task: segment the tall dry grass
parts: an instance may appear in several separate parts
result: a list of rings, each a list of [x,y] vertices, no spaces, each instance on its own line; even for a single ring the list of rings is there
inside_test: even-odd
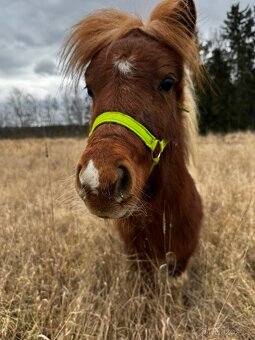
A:
[[[45,150],[46,140],[40,140],[0,141],[0,172],[1,184],[0,207],[0,339],[178,339],[255,339],[255,232],[254,195],[255,173],[255,134],[232,134],[225,137],[209,136],[200,140],[200,187],[204,202],[205,217],[200,247],[190,263],[188,281],[177,289],[165,273],[156,269],[157,286],[154,290],[147,286],[139,270],[135,270],[122,251],[122,246],[110,225],[88,214],[73,190],[73,169],[84,144],[82,140],[68,139],[48,140],[48,159]]]

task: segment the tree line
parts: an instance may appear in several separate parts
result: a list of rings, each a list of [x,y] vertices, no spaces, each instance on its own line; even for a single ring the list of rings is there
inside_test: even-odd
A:
[[[20,90],[20,89],[15,88],[11,90],[4,106],[0,113],[0,127],[33,127],[44,126],[67,125],[76,125],[81,126],[87,123],[89,119],[91,102],[89,97],[76,93],[68,94],[65,92],[57,98],[53,96],[49,95],[43,99],[39,99],[26,92]]]
[[[211,39],[200,43],[201,59],[209,75],[210,81],[205,82],[204,90],[199,93],[198,100],[200,116],[200,129],[201,133],[214,132],[227,132],[241,130],[255,130],[255,7],[248,7],[241,9],[239,4],[234,4],[230,9],[218,34]],[[30,126],[65,125],[77,125],[82,126],[88,122],[90,113],[90,99],[83,94],[64,94],[58,98],[50,96],[40,100],[18,89],[13,89],[9,95],[5,106],[0,112],[0,127],[11,126],[25,127]]]
[[[227,132],[239,130],[255,129],[255,7],[248,7],[241,9],[239,4],[234,4],[230,9],[218,36],[211,40],[201,45],[201,55],[205,66],[212,81],[205,84],[204,92],[199,95],[200,120],[200,131],[204,133],[209,131],[218,132]]]

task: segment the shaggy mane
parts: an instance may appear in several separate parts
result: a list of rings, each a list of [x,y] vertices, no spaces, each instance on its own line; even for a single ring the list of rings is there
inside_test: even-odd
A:
[[[124,12],[114,9],[101,9],[94,12],[73,26],[70,34],[64,45],[60,58],[60,65],[64,76],[70,75],[76,86],[84,73],[87,65],[96,53],[100,51],[103,48],[112,44],[117,40],[123,37],[134,29],[139,28],[143,26],[142,20],[138,17],[134,17]]]

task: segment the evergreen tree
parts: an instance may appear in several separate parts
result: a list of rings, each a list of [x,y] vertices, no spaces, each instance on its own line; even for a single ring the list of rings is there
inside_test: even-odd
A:
[[[225,58],[224,54],[220,48],[216,47],[211,51],[211,55],[208,59],[206,65],[208,72],[211,76],[212,84],[207,84],[206,88],[203,94],[201,94],[200,101],[200,110],[201,114],[200,121],[200,128],[201,132],[213,131],[228,132],[231,128],[231,117],[233,113],[231,109],[230,111],[233,92],[233,86],[230,80],[231,76],[231,70]]]
[[[230,11],[227,15],[227,18],[224,23],[222,38],[226,40],[227,44],[226,52],[231,69],[232,81],[235,87],[235,94],[233,104],[234,109],[233,129],[245,129],[254,127],[254,118],[255,114],[254,110],[255,86],[254,77],[255,55],[255,22],[254,17],[255,11],[248,7],[241,11],[238,3],[237,5],[232,6]]]
[[[201,122],[201,131],[205,132],[209,130],[213,131],[226,132],[236,130],[255,129],[255,17],[255,8],[248,7],[241,11],[239,4],[232,6],[230,10],[227,14],[227,18],[224,23],[220,40],[215,46],[214,42],[207,44],[210,48],[203,52],[205,63],[213,82],[214,91],[210,90],[210,87],[206,88],[205,93],[201,95],[200,100]]]

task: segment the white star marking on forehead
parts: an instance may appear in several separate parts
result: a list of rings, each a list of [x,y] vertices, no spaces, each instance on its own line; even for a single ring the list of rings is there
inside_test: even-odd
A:
[[[115,65],[118,69],[121,74],[123,75],[127,75],[132,73],[133,69],[133,65],[127,60],[122,59],[118,61],[115,64]]]

